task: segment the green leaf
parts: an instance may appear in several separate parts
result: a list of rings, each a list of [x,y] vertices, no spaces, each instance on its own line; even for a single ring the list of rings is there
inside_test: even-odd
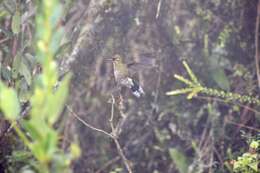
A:
[[[66,99],[66,98],[68,94],[68,86],[70,78],[70,75],[67,75],[63,81],[61,81],[60,85],[57,89],[52,97],[49,97],[48,104],[47,102],[46,106],[48,109],[48,122],[51,124],[55,123],[58,117],[58,116],[63,109]]]
[[[211,70],[211,75],[213,79],[218,85],[221,88],[227,91],[231,90],[230,89],[230,84],[228,79],[223,69],[221,68],[216,68]]]
[[[73,143],[70,145],[70,149],[72,157],[73,158],[77,158],[81,155],[81,151],[79,146],[77,144]]]
[[[172,91],[166,92],[166,95],[176,95],[185,94],[193,91],[193,88],[184,88],[182,89],[177,89]]]
[[[22,121],[23,127],[29,132],[30,136],[31,137],[33,141],[38,140],[38,141],[42,139],[43,137],[43,131],[39,131],[43,126],[44,123],[42,121],[42,124],[39,124],[40,121],[35,121],[32,120],[28,121]]]
[[[25,57],[22,57],[22,56],[21,52],[18,52],[15,57],[13,62],[12,69],[12,74],[13,78],[17,78],[18,77],[18,73],[24,77],[26,81],[29,86],[31,85],[32,78],[31,74],[28,63],[30,62],[26,62],[29,60],[26,61]]]
[[[197,87],[192,89],[194,90],[189,94],[188,93],[187,99],[191,99],[199,93],[202,89],[201,87]]]
[[[257,172],[258,170],[258,164],[260,164],[256,161],[247,165],[249,166],[249,167],[253,169],[253,170]]]
[[[29,86],[31,85],[32,78],[31,73],[28,66],[22,61],[20,65],[19,72],[23,77],[24,75],[24,77],[26,81]]]
[[[31,156],[32,158],[32,156],[31,152],[23,150],[16,150],[12,152],[12,154],[11,158],[14,159],[11,161],[16,162],[22,162],[29,159]]]
[[[14,58],[14,60],[12,66],[12,76],[13,78],[17,78],[18,76],[19,71],[22,57],[21,52],[17,52],[17,53]]]
[[[23,78],[16,81],[16,86],[18,94],[18,95],[20,102],[25,102],[29,100],[32,94],[32,92],[29,87],[25,79],[26,78]]]
[[[31,55],[30,53],[26,53],[25,56],[26,60],[27,60],[29,65],[30,65],[31,68],[35,67],[37,64],[37,62],[35,56]]]
[[[44,141],[45,151],[47,155],[51,157],[57,150],[58,137],[58,135],[56,131],[52,129],[50,129],[49,128],[48,133]]]
[[[7,11],[3,9],[1,9],[0,14],[0,20],[2,20],[8,15],[8,11]]]
[[[188,171],[188,165],[189,167],[188,162],[186,156],[181,152],[174,148],[170,148],[169,151],[170,156],[171,158],[174,162],[176,166],[180,173],[187,173]]]
[[[37,159],[38,160],[41,162],[45,162],[49,161],[49,159],[44,150],[44,148],[43,143],[39,141],[35,141],[34,143],[31,143],[30,148],[33,154]]]
[[[12,26],[12,31],[14,34],[18,34],[20,32],[21,18],[20,12],[17,10],[13,16],[12,19],[12,24],[11,28]]]
[[[186,61],[183,61],[183,64],[185,68],[188,73],[188,74],[190,77],[190,78],[195,84],[200,85],[200,83],[199,83],[197,78],[188,65]]]
[[[1,66],[0,77],[1,75],[3,79],[7,81],[10,81],[12,78],[12,73],[10,69],[4,66],[2,68]]]
[[[198,85],[196,84],[195,84],[191,81],[187,79],[182,76],[175,74],[174,77],[179,80],[188,85],[191,86]]]
[[[1,88],[0,95],[0,108],[3,112],[6,118],[10,120],[15,120],[19,114],[20,112],[20,105],[17,96],[17,95],[14,89],[3,87],[5,88]]]
[[[252,141],[250,144],[250,148],[257,149],[259,147],[260,143],[260,141]]]

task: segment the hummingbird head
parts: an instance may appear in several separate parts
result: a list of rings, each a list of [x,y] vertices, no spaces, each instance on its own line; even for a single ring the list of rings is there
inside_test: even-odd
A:
[[[116,54],[112,59],[113,62],[121,62],[121,56],[118,54]]]
[[[122,64],[122,57],[118,54],[115,55],[111,58],[104,59],[107,61],[111,61],[110,62],[112,61],[112,63],[117,64]]]

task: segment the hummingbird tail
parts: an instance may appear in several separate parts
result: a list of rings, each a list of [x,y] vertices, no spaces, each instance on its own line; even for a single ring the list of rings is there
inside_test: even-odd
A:
[[[132,81],[131,90],[134,95],[139,98],[140,97],[142,97],[140,96],[145,94],[145,93],[141,86],[135,81],[132,79]]]
[[[120,83],[123,86],[127,86],[125,87],[130,88],[133,94],[134,95],[139,98],[140,97],[145,94],[144,90],[142,88],[136,81],[131,78],[127,77],[127,78],[121,80]]]

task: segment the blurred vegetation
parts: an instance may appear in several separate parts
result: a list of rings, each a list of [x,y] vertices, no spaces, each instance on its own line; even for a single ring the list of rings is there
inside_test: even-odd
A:
[[[215,89],[205,87],[199,82],[197,78],[188,65],[184,60],[183,64],[190,78],[191,79],[186,79],[185,77],[175,74],[174,77],[178,80],[186,84],[188,86],[187,87],[180,89],[175,90],[167,92],[166,94],[169,95],[173,95],[188,94],[187,99],[192,99],[192,98],[197,96],[200,93],[210,96],[214,96],[215,97],[224,99],[224,101],[233,101],[233,102],[237,101],[237,102],[253,104],[260,105],[260,100],[256,97],[252,97],[245,95],[241,95],[236,93],[228,92],[223,91]]]
[[[58,74],[57,66],[53,58],[59,47],[62,34],[62,29],[59,25],[60,19],[62,12],[62,7],[58,1],[47,1],[37,2],[35,5],[37,8],[35,12],[35,34],[32,34],[33,38],[31,48],[36,49],[35,54],[31,61],[39,66],[41,72],[39,72],[32,77],[32,71],[29,67],[34,68],[31,63],[26,64],[27,59],[23,55],[19,47],[16,45],[14,54],[16,54],[13,60],[12,67],[4,66],[1,72],[10,70],[10,78],[3,78],[4,83],[0,80],[0,108],[4,116],[10,123],[9,130],[14,129],[17,135],[24,144],[23,150],[13,149],[11,156],[5,155],[3,160],[7,159],[8,164],[4,172],[40,172],[44,173],[53,172],[70,172],[70,165],[72,160],[79,156],[80,150],[76,144],[72,144],[70,150],[66,154],[59,146],[59,130],[54,127],[64,106],[68,93],[69,75],[65,76],[62,81],[58,81]],[[21,14],[20,3],[13,2],[16,7],[11,20],[12,37],[18,41],[21,36],[21,21],[23,16]],[[15,85],[23,82],[27,87],[27,91],[20,91],[21,85]],[[21,109],[25,104],[30,107],[28,113]],[[24,97],[20,93],[27,92],[28,97]],[[8,1],[4,1],[3,4],[6,5]],[[34,42],[36,46],[33,46]]]
[[[182,76],[175,74],[175,78],[180,81],[186,84],[187,87],[180,89],[173,90],[166,93],[168,95],[175,95],[188,94],[187,99],[191,99],[198,96],[198,94],[203,94],[216,97],[220,101],[228,103],[229,102],[235,102],[248,103],[253,104],[260,105],[260,100],[256,97],[252,97],[244,95],[240,95],[235,93],[227,92],[215,89],[203,87],[199,82],[197,78],[188,65],[184,60],[183,64],[190,78],[191,79],[187,79]],[[239,157],[235,160],[231,161],[233,168],[229,167],[231,172],[232,168],[236,172],[245,172],[250,173],[250,172],[254,173],[259,171],[258,167],[260,163],[259,156],[259,148],[260,142],[257,135],[250,145],[251,152],[244,153],[241,157]],[[188,172],[186,163],[185,158],[183,155],[176,153],[177,151],[173,149],[169,154],[173,156],[176,166],[180,172]]]
[[[116,54],[122,55],[125,63],[138,62],[147,63],[153,68],[137,69],[133,75],[144,88],[146,95],[140,99],[136,99],[126,89],[121,90],[123,109],[115,107],[114,124],[120,124],[117,138],[133,172],[169,173],[176,172],[185,173],[220,172],[259,172],[259,146],[260,118],[255,58],[255,32],[258,0],[151,0],[147,1],[133,0],[73,0],[46,0],[42,1],[22,0],[0,0],[0,164],[0,172],[67,172],[71,171],[79,173],[93,172],[100,173],[104,172],[119,173],[127,171],[114,141],[106,135],[87,127],[71,115],[76,114],[95,128],[111,131],[110,122],[111,107],[110,100],[115,85],[112,73],[112,65],[104,60]],[[169,96],[164,93],[169,91],[176,91],[168,94],[188,93],[189,101],[183,96]],[[79,141],[82,154],[78,160],[72,161],[81,153],[74,140]],[[185,59],[192,71],[180,64]],[[73,111],[69,111],[67,104]]]
[[[246,172],[250,173],[250,172],[254,173],[259,172],[259,152],[260,146],[259,148],[260,142],[260,141],[256,139],[251,141],[249,151],[245,153],[243,153],[243,155],[238,157],[237,160],[234,160],[234,172]]]

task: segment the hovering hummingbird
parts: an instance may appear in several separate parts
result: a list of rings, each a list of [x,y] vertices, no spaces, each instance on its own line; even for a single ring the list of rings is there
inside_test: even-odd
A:
[[[111,60],[112,60],[113,66],[113,71],[116,83],[120,86],[124,86],[130,89],[132,89],[131,90],[133,94],[134,95],[139,98],[140,97],[145,94],[144,90],[143,89],[135,80],[130,77],[129,71],[129,67],[135,63],[129,64],[127,64],[123,63],[122,58],[120,55],[116,54]]]

